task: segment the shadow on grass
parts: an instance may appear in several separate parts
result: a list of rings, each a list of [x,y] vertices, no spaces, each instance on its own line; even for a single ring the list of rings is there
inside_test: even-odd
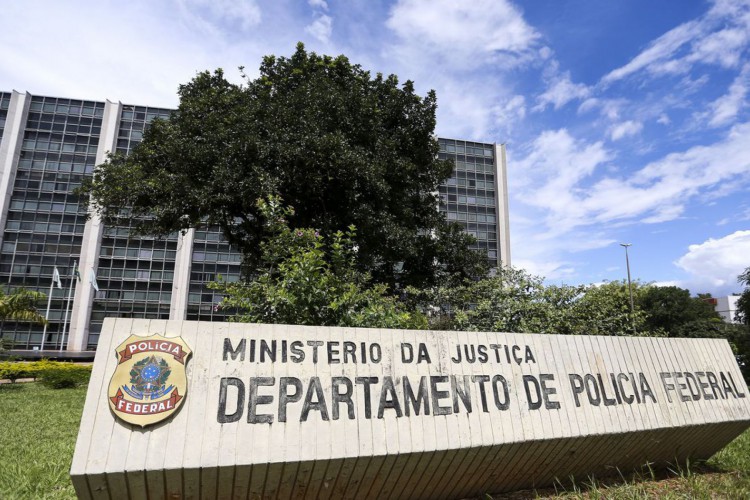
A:
[[[18,392],[23,390],[23,388],[22,384],[16,383],[3,383],[1,384],[0,385],[0,393],[5,392]]]
[[[554,485],[544,488],[536,488],[504,493],[486,494],[481,500],[522,500],[556,498],[610,498],[623,496],[629,498],[660,496],[659,492],[679,490],[683,488],[674,488],[678,482],[704,477],[709,478],[714,475],[737,474],[735,471],[709,464],[703,461],[678,465],[672,465],[656,469],[647,464],[639,470],[623,473],[615,469],[611,473],[594,477],[557,479]]]

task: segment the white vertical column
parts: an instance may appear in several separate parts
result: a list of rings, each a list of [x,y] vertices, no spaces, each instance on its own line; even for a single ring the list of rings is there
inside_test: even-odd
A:
[[[81,280],[77,283],[74,297],[67,344],[67,351],[82,351],[86,350],[89,331],[89,324],[94,296],[94,290],[90,281],[90,270],[98,268],[99,257],[103,228],[102,220],[90,206],[89,211],[89,218],[84,229],[79,265]],[[99,143],[95,162],[99,165],[105,161],[107,153],[115,150],[122,104],[107,101],[105,105]]]
[[[496,205],[497,215],[497,233],[499,265],[509,267],[511,263],[510,238],[508,197],[506,151],[505,144],[495,145],[495,164],[496,168],[495,179]]]
[[[3,134],[0,144],[0,221],[4,221],[0,225],[0,246],[2,246],[5,225],[14,183],[23,136],[23,129],[27,119],[31,99],[29,94],[23,94],[13,90],[11,98]]]
[[[186,319],[187,306],[189,289],[193,245],[195,230],[191,228],[187,233],[179,236],[178,243],[178,248],[176,256],[169,318],[172,320],[182,320]]]

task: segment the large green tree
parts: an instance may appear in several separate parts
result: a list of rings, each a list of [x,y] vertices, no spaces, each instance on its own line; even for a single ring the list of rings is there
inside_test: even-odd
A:
[[[679,328],[687,323],[703,320],[714,321],[721,321],[720,317],[715,311],[713,306],[701,297],[691,297],[690,291],[674,286],[658,286],[652,285],[644,288],[638,296],[638,305],[645,315],[645,325],[649,330],[666,332],[668,336],[674,337],[678,335]]]
[[[743,273],[738,276],[738,282],[746,286],[737,303],[736,319],[745,325],[750,327],[750,267],[747,267]]]
[[[386,284],[372,284],[369,274],[357,270],[355,266],[356,247],[353,242],[356,231],[353,225],[345,232],[339,231],[327,238],[314,229],[290,228],[287,221],[294,213],[293,209],[283,207],[277,197],[258,201],[258,208],[263,217],[268,236],[261,244],[261,261],[254,280],[247,282],[228,282],[220,281],[209,286],[222,292],[226,298],[218,306],[234,312],[233,320],[241,322],[414,329],[426,328],[427,320],[421,313],[408,310],[403,303],[390,294]]]
[[[203,224],[220,226],[231,243],[240,248],[246,258],[246,269],[254,269],[260,260],[265,221],[255,202],[275,194],[297,210],[290,220],[291,227],[311,227],[330,235],[352,224],[358,228],[358,267],[371,273],[376,282],[425,285],[453,277],[458,279],[484,273],[486,257],[467,250],[472,238],[448,224],[438,210],[438,185],[451,175],[451,163],[438,160],[438,143],[434,135],[436,96],[431,90],[424,98],[416,94],[411,80],[400,85],[396,76],[372,75],[343,56],[331,57],[308,53],[300,43],[292,57],[264,57],[259,77],[238,85],[228,82],[221,70],[200,73],[190,82],[179,87],[179,107],[169,120],[154,122],[144,135],[143,141],[128,157],[112,156],[97,168],[88,189],[100,214],[108,224],[128,219],[138,232],[163,235]]]

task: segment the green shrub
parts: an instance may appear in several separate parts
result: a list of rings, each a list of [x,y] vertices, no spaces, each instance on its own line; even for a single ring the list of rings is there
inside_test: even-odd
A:
[[[0,362],[0,379],[5,379],[9,380],[14,384],[18,378],[34,378],[28,375],[28,366],[32,363],[11,362],[7,361],[5,362]]]
[[[14,383],[21,378],[27,378],[38,379],[46,386],[54,389],[73,387],[86,384],[90,378],[91,370],[91,366],[74,364],[67,362],[60,362],[45,360],[33,362],[0,362],[0,379],[7,379]]]
[[[39,366],[38,376],[42,384],[50,388],[57,389],[77,387],[88,383],[91,373],[91,366],[57,362],[42,361],[38,362]]]

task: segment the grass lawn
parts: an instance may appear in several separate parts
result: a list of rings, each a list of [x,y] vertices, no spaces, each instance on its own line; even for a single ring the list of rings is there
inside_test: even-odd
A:
[[[86,388],[51,390],[37,383],[0,384],[0,465],[0,499],[32,499],[75,498],[75,493],[69,477],[70,466],[85,398]]]
[[[0,499],[31,499],[74,498],[75,494],[68,475],[85,396],[85,388],[55,390],[47,389],[36,383],[0,384]],[[498,496],[494,498],[628,498],[750,498],[750,429],[705,464],[685,469],[652,473],[648,469],[635,478],[605,482],[588,481],[542,491],[526,491]]]

